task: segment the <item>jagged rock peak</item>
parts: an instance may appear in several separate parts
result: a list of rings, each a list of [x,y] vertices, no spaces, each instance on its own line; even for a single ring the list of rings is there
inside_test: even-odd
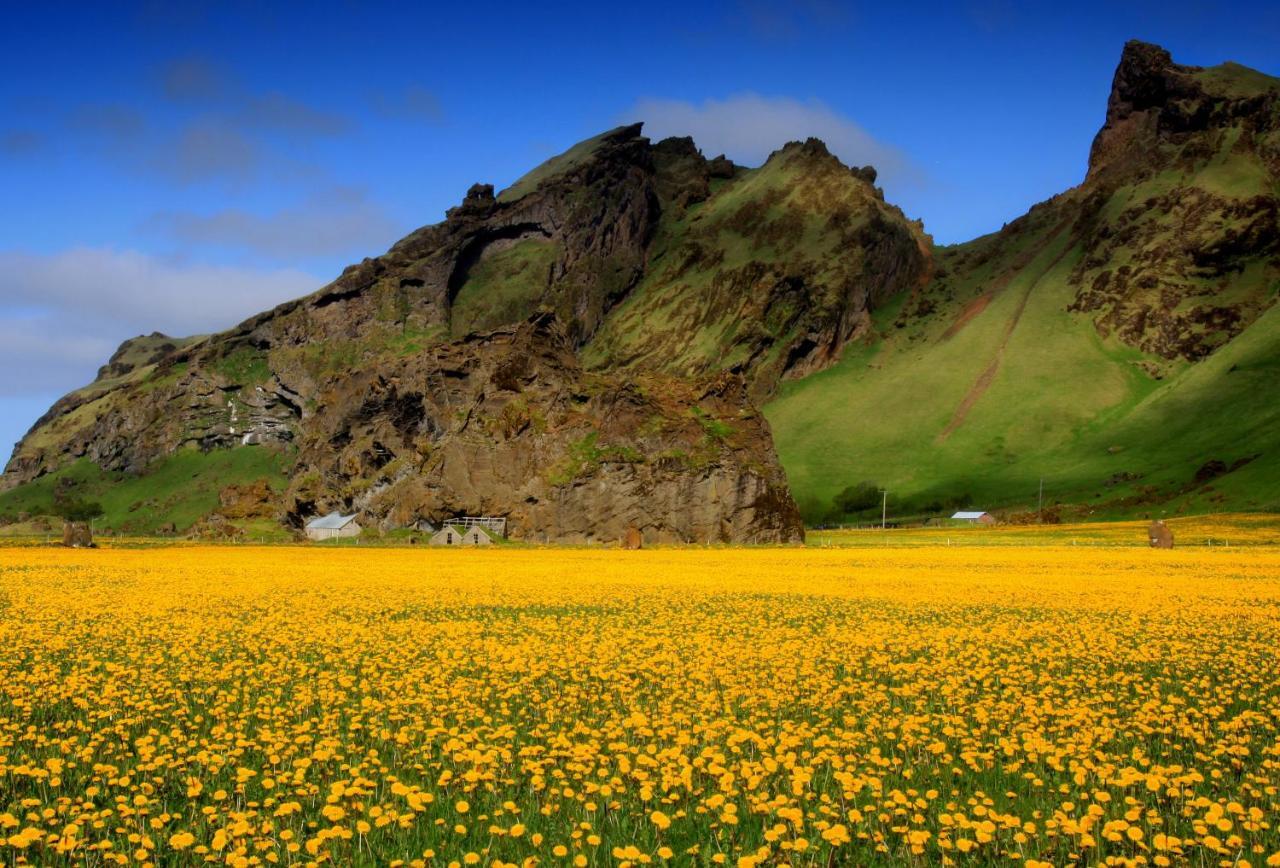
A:
[[[809,137],[803,141],[790,141],[770,154],[766,161],[766,165],[776,160],[788,160],[801,159],[823,161],[833,161],[844,165],[830,151],[825,143],[821,139],[814,137]]]
[[[462,216],[487,216],[497,204],[493,184],[476,183],[469,188],[462,203],[458,206],[446,212],[446,217],[451,218]]]
[[[1105,121],[1091,148],[1088,177],[1091,181],[1103,173],[1125,173],[1154,169],[1155,149],[1160,144],[1181,144],[1187,135],[1242,125],[1249,127],[1255,135],[1275,129],[1280,122],[1280,81],[1230,62],[1212,67],[1181,65],[1162,47],[1137,40],[1126,43],[1114,76]]]
[[[790,141],[781,148],[771,153],[766,161],[766,165],[775,161],[798,161],[813,165],[838,167],[848,171],[855,177],[873,187],[878,177],[877,170],[872,166],[852,167],[847,165],[838,157],[831,152],[825,142],[815,137],[809,137],[803,141]]]
[[[1125,45],[1115,73],[1108,103],[1107,123],[1129,116],[1133,111],[1141,111],[1162,105],[1169,97],[1188,90],[1186,74],[1199,71],[1199,67],[1184,66],[1175,63],[1169,51],[1157,45],[1131,39]]]

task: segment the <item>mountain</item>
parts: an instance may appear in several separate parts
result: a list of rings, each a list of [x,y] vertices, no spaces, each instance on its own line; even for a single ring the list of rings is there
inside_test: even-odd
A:
[[[1156,45],[1126,44],[1084,181],[988,236],[942,248],[877,189],[875,168],[845,166],[816,139],[784,145],[757,169],[703,156],[689,138],[650,142],[636,123],[579,143],[502,191],[477,183],[441,223],[416,230],[381,256],[349,267],[331,284],[216,335],[183,339],[154,335],[126,342],[92,384],[61,399],[17,446],[1,480],[0,516],[46,511],[65,490],[103,499],[108,526],[139,531],[260,519],[297,527],[310,513],[354,509],[384,531],[468,513],[503,513],[523,538],[571,541],[614,538],[633,525],[653,540],[780,542],[801,537],[801,519],[850,518],[861,491],[886,488],[896,513],[931,514],[959,504],[1019,511],[1035,505],[1042,478],[1049,506],[1086,515],[1181,510],[1280,508],[1278,292],[1280,248],[1280,81],[1235,65],[1183,67]]]
[[[845,168],[816,141],[787,147],[757,171],[701,155],[688,138],[650,143],[638,124],[606,132],[545,163],[496,197],[491,186],[476,184],[441,223],[418,230],[311,295],[279,306],[216,336],[177,340],[158,335],[126,341],[94,383],[61,399],[17,446],[5,471],[0,513],[47,511],[62,486],[85,496],[132,487],[141,493],[126,509],[107,513],[107,525],[141,531],[191,524],[202,511],[217,513],[226,499],[214,481],[252,482],[263,450],[274,451],[283,479],[268,477],[281,519],[296,528],[312,510],[353,509],[384,530],[475,513],[503,513],[519,537],[571,541],[618,537],[631,525],[653,540],[772,542],[799,539],[803,532],[767,429],[751,397],[771,393],[779,379],[828,364],[864,322],[870,291],[854,277],[870,268],[855,257],[835,268],[824,262],[843,244],[866,244],[867,258],[890,261],[899,273],[875,277],[875,291],[886,296],[920,279],[928,259],[922,234],[873,187],[874,170]],[[638,351],[615,363],[610,354],[638,337],[655,346],[649,328],[613,327],[615,314],[652,304],[656,270],[683,256],[677,278],[755,294],[748,308],[725,296],[710,313],[738,328],[711,330],[679,364],[640,365]],[[496,351],[514,341],[541,364],[530,377],[511,375]],[[143,480],[163,477],[174,462],[193,468],[193,484],[152,493]],[[795,178],[828,185],[822,209],[788,189]],[[799,232],[812,247],[786,251]],[[685,342],[675,330],[663,336],[668,348]],[[731,257],[709,248],[732,240]],[[255,470],[227,473],[242,461]],[[597,361],[583,370],[578,353]]]
[[[840,513],[833,500],[847,487],[868,479],[890,490],[890,507],[907,515],[961,506],[1035,509],[1042,478],[1046,503],[1080,516],[1194,510],[1280,508],[1280,232],[1280,81],[1231,63],[1205,69],[1179,65],[1160,47],[1133,41],[1125,46],[1083,183],[1038,205],[994,234],[934,251],[934,276],[921,291],[900,293],[873,312],[874,328],[847,349],[837,366],[785,387],[766,409],[795,494],[810,521]]]

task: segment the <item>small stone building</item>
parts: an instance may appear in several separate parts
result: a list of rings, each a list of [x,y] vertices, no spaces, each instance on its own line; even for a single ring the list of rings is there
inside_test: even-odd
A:
[[[446,524],[430,538],[430,544],[436,546],[455,545],[459,545],[463,544],[463,532],[454,526]]]
[[[491,545],[493,540],[489,533],[484,529],[477,526],[473,526],[466,531],[463,537],[463,543],[466,545]]]
[[[335,511],[325,516],[315,518],[308,522],[305,527],[306,535],[313,540],[322,540],[354,537],[361,533],[362,527],[357,523],[355,514],[346,516]]]

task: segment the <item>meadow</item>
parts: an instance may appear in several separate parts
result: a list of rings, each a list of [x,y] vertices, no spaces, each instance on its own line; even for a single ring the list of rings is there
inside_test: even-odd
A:
[[[605,866],[661,865],[1082,864],[1280,865],[1280,549],[1269,545],[1157,550],[1097,545],[867,546],[848,548],[611,550],[446,550],[318,547],[0,548],[0,864],[371,864]]]

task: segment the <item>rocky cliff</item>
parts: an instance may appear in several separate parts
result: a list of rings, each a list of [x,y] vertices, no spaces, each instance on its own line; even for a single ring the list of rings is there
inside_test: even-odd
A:
[[[802,530],[764,420],[752,406],[740,379],[726,374],[689,381],[650,375],[635,377],[583,372],[573,351],[571,336],[551,314],[467,338],[330,381],[317,397],[318,408],[300,436],[297,466],[285,502],[292,523],[331,508],[358,510],[365,520],[389,529],[441,522],[462,514],[507,516],[509,532],[521,540],[574,542],[619,541],[632,526],[649,542],[788,542],[802,540]]]
[[[1275,80],[1231,63],[1209,69],[1176,64],[1164,48],[1140,42],[1127,43],[1114,77],[1105,124],[1094,139],[1086,181],[1070,200],[1075,210],[1071,232],[1085,252],[1070,276],[1079,291],[1072,309],[1092,314],[1102,334],[1116,333],[1124,342],[1166,359],[1201,360],[1244,330],[1275,301],[1271,287],[1280,250],[1280,91]]]

